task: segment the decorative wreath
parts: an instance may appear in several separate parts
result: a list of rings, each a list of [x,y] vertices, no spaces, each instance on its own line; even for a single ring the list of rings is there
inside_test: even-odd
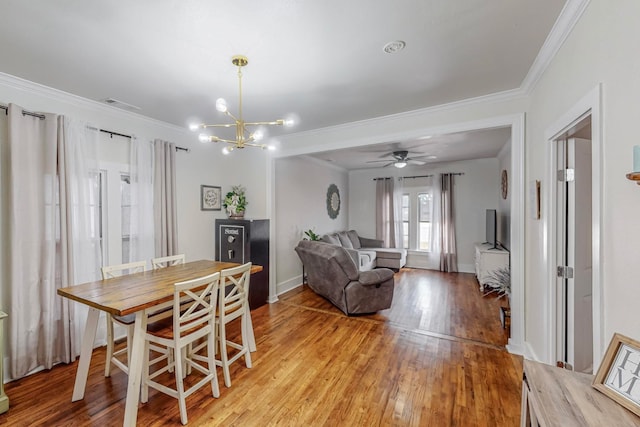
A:
[[[332,184],[328,187],[326,201],[327,211],[330,218],[334,219],[338,216],[340,208],[340,203],[341,205],[339,190],[335,184]]]

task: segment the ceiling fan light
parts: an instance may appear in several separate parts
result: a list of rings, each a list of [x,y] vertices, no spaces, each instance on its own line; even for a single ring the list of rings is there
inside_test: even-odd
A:
[[[407,162],[403,161],[398,161],[394,163],[394,166],[397,168],[405,168],[403,167],[407,166]]]

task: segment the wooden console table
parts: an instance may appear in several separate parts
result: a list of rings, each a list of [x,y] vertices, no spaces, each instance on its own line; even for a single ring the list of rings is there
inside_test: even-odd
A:
[[[640,426],[640,418],[632,413],[592,387],[593,375],[574,372],[541,363],[525,360],[523,377],[522,398],[521,427],[536,426],[548,427],[555,426],[567,427],[606,426],[624,427],[629,426]]]

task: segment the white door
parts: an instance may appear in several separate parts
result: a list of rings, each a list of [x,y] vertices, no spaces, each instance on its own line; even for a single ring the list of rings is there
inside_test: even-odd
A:
[[[577,371],[591,373],[593,369],[592,266],[592,219],[591,204],[592,200],[591,175],[591,141],[586,139],[571,138],[557,141],[559,174],[558,179],[557,221],[558,227],[557,233],[558,275],[557,283],[558,353],[558,361]]]

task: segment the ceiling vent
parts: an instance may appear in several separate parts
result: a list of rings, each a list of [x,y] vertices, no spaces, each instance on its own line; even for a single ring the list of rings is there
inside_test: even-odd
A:
[[[100,102],[119,108],[131,111],[134,111],[141,110],[141,108],[121,101],[111,98],[107,98],[100,101]]]

